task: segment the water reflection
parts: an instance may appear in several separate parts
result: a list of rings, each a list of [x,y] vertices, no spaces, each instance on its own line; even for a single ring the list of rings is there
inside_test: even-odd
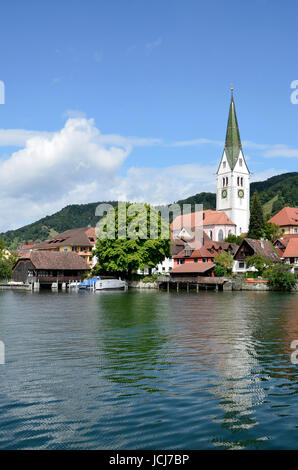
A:
[[[297,367],[290,363],[290,342],[298,337],[297,294],[241,292],[221,293],[202,292],[194,294],[131,291],[123,293],[114,292],[59,294],[43,293],[25,294],[9,292],[0,293],[0,339],[6,342],[8,367],[1,368],[0,412],[1,416],[0,448],[85,448],[152,449],[273,448],[298,448],[298,398]]]
[[[104,372],[104,376],[107,380],[123,386],[118,390],[119,396],[140,394],[141,391],[152,392],[161,391],[162,378],[161,373],[169,364],[166,347],[168,336],[166,326],[162,321],[162,305],[159,297],[144,292],[142,296],[130,292],[125,295],[118,293],[101,293],[97,296],[98,314],[98,321],[97,328],[99,344],[101,351],[101,362],[100,367]]]

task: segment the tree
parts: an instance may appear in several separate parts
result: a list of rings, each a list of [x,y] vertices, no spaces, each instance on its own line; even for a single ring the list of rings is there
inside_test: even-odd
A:
[[[234,243],[238,245],[242,245],[241,244],[243,240],[243,237],[239,235],[240,236],[238,236],[231,234],[226,238],[225,238],[224,242]]]
[[[295,275],[290,272],[291,267],[283,264],[277,264],[272,267],[264,272],[264,276],[268,279],[268,285],[274,288],[287,291],[292,290],[295,286],[296,282]]]
[[[255,267],[258,272],[259,275],[262,275],[263,272],[267,267],[272,266],[273,263],[267,259],[262,256],[258,254],[254,254],[246,259],[246,263],[247,267]]]
[[[279,226],[276,224],[268,222],[266,222],[265,225],[265,235],[266,239],[270,240],[272,243],[276,240],[282,236],[282,232]]]
[[[0,236],[0,256],[1,258],[4,254],[4,250],[6,250],[7,246],[6,241],[2,238]]]
[[[10,280],[12,277],[12,264],[9,259],[1,258],[0,259],[0,280]]]
[[[170,256],[169,226],[161,217],[159,213],[151,206],[146,204],[142,205],[134,205],[124,204],[124,209],[126,216],[126,222],[122,222],[123,218],[119,216],[118,207],[108,213],[101,221],[101,237],[97,240],[95,252],[98,262],[94,269],[94,273],[118,273],[130,275],[134,271],[148,267],[151,269],[166,258]],[[149,220],[155,217],[157,222],[157,230],[154,234]],[[134,211],[130,208],[134,206],[139,206],[139,210]],[[163,237],[167,234],[167,238]]]
[[[214,258],[214,261],[217,266],[220,266],[224,268],[228,271],[231,271],[234,261],[232,256],[228,253],[226,252],[222,252]]]
[[[248,238],[259,239],[263,237],[265,228],[265,224],[263,210],[261,201],[257,190],[253,195],[251,200],[250,215],[250,222],[249,227]]]

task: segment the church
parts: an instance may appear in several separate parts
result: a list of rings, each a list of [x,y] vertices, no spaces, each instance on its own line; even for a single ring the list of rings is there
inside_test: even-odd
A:
[[[217,183],[216,206],[217,211],[221,212],[225,212],[228,217],[236,224],[236,234],[240,235],[248,232],[249,227],[250,207],[250,173],[246,163],[245,158],[243,153],[233,94],[233,88],[231,88],[231,99],[228,120],[224,150],[217,172]]]
[[[217,172],[216,210],[204,210],[201,219],[204,233],[212,240],[221,242],[230,235],[237,235],[246,234],[249,228],[250,208],[250,173],[243,153],[233,94],[233,88],[231,88],[231,97],[224,149]],[[192,220],[196,218],[195,215],[201,213],[193,213],[189,223],[189,216],[185,215],[176,217],[171,225],[172,239],[172,245],[181,248],[181,243],[186,242],[195,249],[195,240],[191,240],[195,228]]]

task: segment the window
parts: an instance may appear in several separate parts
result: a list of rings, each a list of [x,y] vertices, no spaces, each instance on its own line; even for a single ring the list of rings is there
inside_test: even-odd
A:
[[[241,157],[239,160],[239,164],[242,168],[243,161]]]
[[[228,184],[228,177],[226,177],[226,187]]]
[[[241,177],[241,186],[243,186],[243,177]]]
[[[245,264],[244,261],[239,261],[238,265],[239,267],[239,269],[244,269],[245,268]]]
[[[226,168],[226,161],[224,161],[223,164],[223,168]]]
[[[211,229],[209,232],[209,236],[212,241],[213,238],[213,233]]]
[[[218,233],[218,241],[223,241],[223,231],[221,228]]]
[[[237,178],[237,183],[238,187],[240,183],[240,178],[238,176]]]
[[[198,261],[197,257],[196,259],[195,257],[194,262],[197,263]]]
[[[185,260],[183,259],[178,259],[178,264],[184,264],[185,262]]]

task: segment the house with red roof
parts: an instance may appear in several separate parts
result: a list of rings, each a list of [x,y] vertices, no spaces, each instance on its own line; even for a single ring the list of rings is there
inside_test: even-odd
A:
[[[298,234],[298,208],[290,207],[285,207],[282,209],[276,214],[268,220],[268,222],[273,223],[279,226],[284,234]]]
[[[293,269],[298,267],[298,233],[296,234],[284,235],[284,236],[275,241],[274,245],[276,249],[281,260],[288,264],[293,265]]]

